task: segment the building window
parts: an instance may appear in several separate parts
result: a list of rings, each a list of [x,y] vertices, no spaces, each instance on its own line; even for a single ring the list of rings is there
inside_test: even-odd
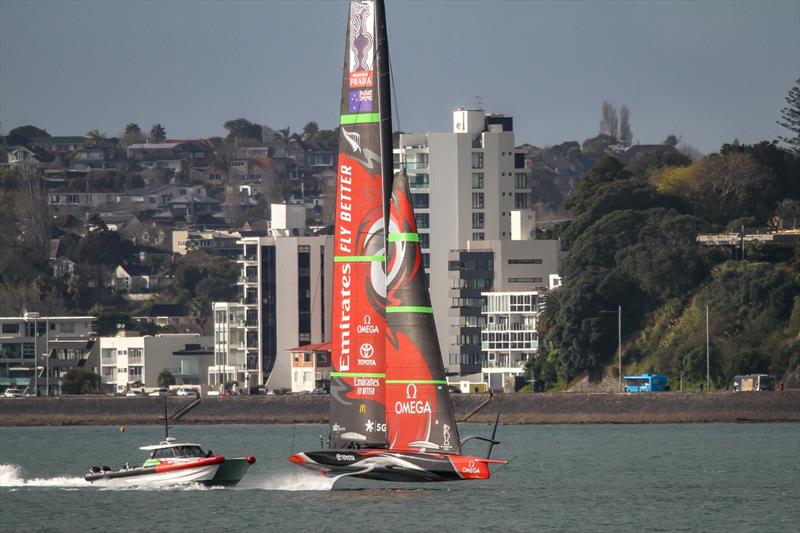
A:
[[[411,193],[412,200],[412,204],[414,208],[429,208],[429,195],[426,193]]]
[[[6,323],[2,325],[2,333],[6,334],[13,333],[19,333],[20,329],[20,327],[18,323]]]
[[[541,283],[544,279],[540,277],[512,277],[507,279],[509,283]]]
[[[484,154],[481,152],[472,152],[472,169],[484,169]]]
[[[528,187],[528,175],[525,173],[515,173],[515,188],[522,189]]]
[[[426,173],[409,173],[408,176],[409,188],[429,188],[429,175]]]
[[[485,240],[485,233],[481,232],[474,232],[472,235],[472,240],[475,241],[481,241]]]
[[[421,248],[425,248],[426,249],[430,248],[429,237],[431,236],[427,233],[420,233],[418,234],[419,238],[419,243]]]
[[[484,188],[484,173],[480,172],[472,173],[472,189],[480,189]]]
[[[425,253],[426,254],[422,254],[422,260],[423,268],[427,270],[430,266],[430,258],[429,254]]]
[[[415,218],[417,229],[425,229],[429,228],[429,213],[416,213]]]
[[[476,212],[472,214],[472,229],[484,229],[484,212]]]
[[[528,193],[514,193],[515,203],[515,209],[528,209]]]
[[[484,193],[472,193],[472,209],[484,209]]]
[[[542,259],[509,259],[507,264],[542,264]]]

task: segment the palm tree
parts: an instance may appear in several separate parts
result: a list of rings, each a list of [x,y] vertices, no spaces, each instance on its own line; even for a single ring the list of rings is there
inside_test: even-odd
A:
[[[554,290],[543,296],[543,303],[542,308],[538,318],[538,329],[541,334],[546,337],[550,337],[556,327],[557,319],[561,309],[561,292],[558,290]]]

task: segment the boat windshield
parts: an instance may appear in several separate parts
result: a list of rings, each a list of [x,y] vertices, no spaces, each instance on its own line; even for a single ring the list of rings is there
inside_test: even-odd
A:
[[[159,459],[163,459],[179,457],[203,457],[206,455],[199,446],[171,446],[173,447],[160,448],[152,451],[150,458]]]

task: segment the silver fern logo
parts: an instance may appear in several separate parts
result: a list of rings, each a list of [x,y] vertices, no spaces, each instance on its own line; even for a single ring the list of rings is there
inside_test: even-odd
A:
[[[345,139],[348,143],[354,152],[361,152],[360,139],[360,134],[357,132],[350,132],[342,128],[342,132]]]

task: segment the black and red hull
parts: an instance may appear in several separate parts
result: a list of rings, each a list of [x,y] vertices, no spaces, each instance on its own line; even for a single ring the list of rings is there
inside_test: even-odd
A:
[[[410,450],[370,449],[328,449],[316,451],[298,453],[290,457],[290,461],[332,478],[350,476],[365,479],[398,482],[424,482],[453,481],[469,479],[486,479],[490,478],[489,464],[505,464],[506,461],[495,460],[452,454],[443,454]]]

